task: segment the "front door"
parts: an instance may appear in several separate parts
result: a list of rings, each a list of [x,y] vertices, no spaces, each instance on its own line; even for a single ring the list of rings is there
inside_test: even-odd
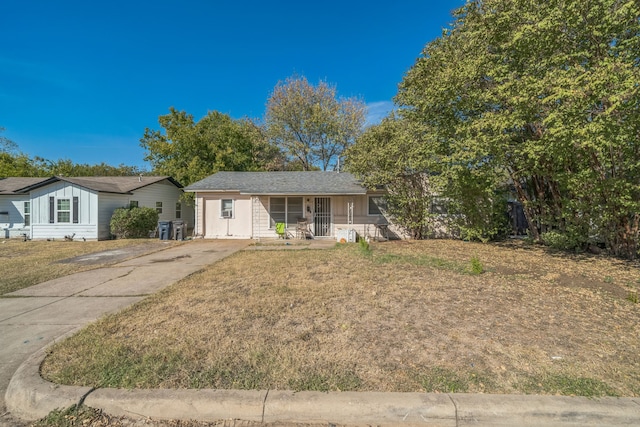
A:
[[[316,197],[314,205],[315,205],[314,214],[314,234],[319,237],[331,235],[331,199],[327,197]]]

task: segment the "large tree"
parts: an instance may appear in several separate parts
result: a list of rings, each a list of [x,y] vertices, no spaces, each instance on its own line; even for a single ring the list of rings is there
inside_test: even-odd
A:
[[[32,160],[27,156],[18,152],[18,147],[16,143],[4,136],[0,135],[0,178],[15,176],[35,176],[37,169],[34,165]],[[2,127],[0,127],[0,133],[6,130]]]
[[[261,128],[248,119],[234,120],[229,116],[213,110],[196,122],[191,114],[170,107],[170,113],[159,117],[159,122],[163,130],[146,129],[140,145],[147,150],[145,158],[153,166],[154,172],[172,176],[180,182],[187,185],[218,171],[244,171],[273,169],[280,166],[279,153],[276,147],[269,144]]]
[[[0,153],[14,153],[17,149],[17,144],[8,138],[2,135],[0,135]],[[5,128],[0,126],[0,134],[5,131]]]
[[[423,54],[402,81],[397,99],[402,117],[420,126],[432,136],[428,154],[438,158],[451,186],[451,196],[462,203],[464,195],[475,194],[478,200],[495,199],[495,189],[506,182],[513,186],[516,195],[524,205],[532,237],[542,240],[549,231],[562,234],[575,247],[584,247],[597,235],[614,254],[632,257],[637,255],[640,218],[640,56],[640,6],[636,0],[551,0],[543,2],[524,0],[472,0],[456,12],[454,25],[426,47]]]
[[[418,143],[415,138],[416,134],[408,128],[408,121],[399,119],[393,113],[379,124],[368,127],[353,145],[345,151],[345,168],[361,179],[362,183],[369,188],[383,187],[387,190],[386,201],[386,214],[392,218],[394,223],[414,239],[422,239],[433,233],[435,217],[430,214],[431,197],[437,192],[437,177],[430,177],[430,159],[422,155],[424,151],[422,144]]]
[[[33,158],[24,153],[20,152],[18,144],[0,135],[0,178],[9,177],[45,177],[57,175],[70,176],[127,176],[136,175],[147,172],[143,169],[135,166],[129,166],[122,164],[116,167],[103,163],[91,165],[75,163],[69,159],[59,159],[55,161],[50,160],[37,156]],[[0,132],[4,131],[4,128],[0,127]]]
[[[362,131],[365,118],[365,105],[360,99],[339,97],[335,86],[323,81],[316,85],[311,85],[305,77],[293,76],[277,84],[268,101],[265,120],[270,139],[286,153],[288,160],[300,164],[303,170],[310,170],[316,167],[326,170],[337,167],[342,152],[351,145]]]

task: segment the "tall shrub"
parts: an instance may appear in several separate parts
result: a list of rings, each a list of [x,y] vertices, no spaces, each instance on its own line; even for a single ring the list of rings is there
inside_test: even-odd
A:
[[[112,234],[118,238],[140,238],[149,237],[149,233],[156,228],[159,217],[156,209],[145,207],[134,207],[130,208],[119,208],[114,211],[110,221],[110,229]]]

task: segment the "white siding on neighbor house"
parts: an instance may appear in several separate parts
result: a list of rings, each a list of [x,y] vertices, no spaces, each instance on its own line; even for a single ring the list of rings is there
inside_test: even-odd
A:
[[[28,202],[30,200],[28,195],[0,195],[0,238],[18,237],[25,232],[30,237],[30,227],[24,225],[24,202]]]
[[[148,207],[156,209],[156,202],[162,202],[162,212],[159,216],[159,221],[172,221],[178,219],[176,216],[176,203],[181,203],[181,216],[179,219],[185,221],[189,229],[194,227],[195,220],[194,207],[180,201],[180,197],[184,194],[182,190],[167,180],[163,180],[154,184],[136,190],[133,194],[128,196],[127,207],[130,201],[137,201],[139,207]]]
[[[59,181],[36,189],[31,192],[31,211],[32,239],[56,238],[61,239],[75,232],[75,238],[98,239],[98,193],[67,182]],[[58,199],[68,199],[71,205],[70,222],[59,223],[57,216],[57,203]],[[73,197],[78,197],[78,223],[73,223]],[[54,198],[55,205],[53,223],[50,222],[49,211],[50,196]]]
[[[99,193],[99,239],[107,239],[111,237],[110,228],[110,221],[114,211],[118,208],[129,207],[133,201],[138,202],[138,207],[145,207],[156,209],[156,202],[162,202],[162,212],[159,216],[159,221],[171,221],[176,220],[176,204],[180,201],[183,191],[167,180],[163,180],[136,190],[131,194],[121,194]],[[194,224],[194,209],[183,202],[181,204],[181,220],[185,221],[190,229]]]
[[[129,207],[129,201],[130,195],[124,194],[100,193],[98,205],[99,206],[98,223],[98,234],[97,239],[102,240],[108,239],[111,237],[110,222],[114,211],[118,208]]]

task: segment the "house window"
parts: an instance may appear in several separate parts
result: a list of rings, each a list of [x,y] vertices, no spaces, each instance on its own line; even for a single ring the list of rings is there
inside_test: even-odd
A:
[[[221,202],[221,218],[233,218],[233,200],[231,199],[222,199]]]
[[[163,210],[163,202],[157,202],[155,203],[156,207],[156,211],[158,214],[162,214]]]
[[[385,200],[383,196],[368,196],[368,215],[371,216],[382,215],[387,209],[387,205]]]
[[[131,202],[130,200],[130,208],[138,208],[139,206],[139,202],[137,201],[132,200]]]
[[[181,203],[179,202],[176,203],[175,218],[177,219],[181,219]]]
[[[30,220],[30,203],[29,201],[25,201],[24,204],[24,211],[23,209],[24,217],[24,225],[26,226],[30,226],[31,221]]]
[[[285,223],[289,226],[292,227],[296,225],[299,217],[300,218],[304,216],[304,205],[302,197],[270,197],[270,209],[271,227],[275,227],[275,223]]]
[[[71,223],[71,203],[70,199],[57,199],[57,223]]]

